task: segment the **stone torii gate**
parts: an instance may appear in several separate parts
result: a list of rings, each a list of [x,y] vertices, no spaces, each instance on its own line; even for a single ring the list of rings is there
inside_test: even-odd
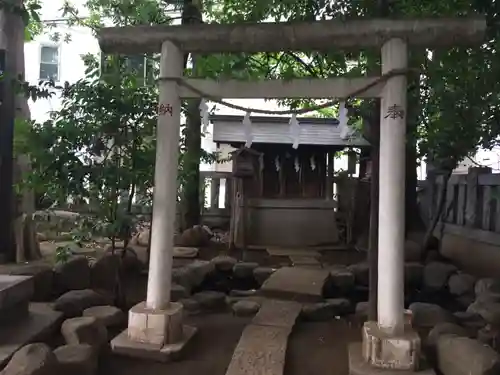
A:
[[[417,20],[363,19],[343,22],[334,21],[221,25],[215,24],[172,26],[139,26],[102,29],[99,33],[99,42],[103,52],[132,54],[161,52],[159,88],[159,107],[151,251],[146,301],[132,308],[129,314],[128,329],[113,340],[112,347],[116,352],[164,360],[182,349],[197,330],[193,327],[184,326],[182,322],[182,305],[170,301],[174,224],[177,187],[177,163],[180,123],[181,98],[201,97],[203,92],[219,98],[345,98],[354,93],[359,97],[381,98],[379,230],[378,278],[378,322],[367,322],[363,329],[363,348],[350,348],[351,373],[369,372],[374,368],[417,371],[420,351],[420,338],[404,320],[404,208],[406,111],[407,81],[405,74],[389,75],[395,71],[406,71],[407,65],[408,45],[431,48],[482,43],[486,26],[484,18],[459,18],[455,19],[421,19]],[[349,49],[381,48],[383,79],[377,77],[320,79],[299,79],[288,81],[271,80],[258,82],[245,82],[233,80],[219,81],[183,78],[183,53],[202,53],[245,52],[249,53],[287,51],[325,51],[337,48]]]

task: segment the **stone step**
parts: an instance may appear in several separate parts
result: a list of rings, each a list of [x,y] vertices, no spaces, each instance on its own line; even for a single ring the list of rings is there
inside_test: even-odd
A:
[[[264,283],[259,292],[264,296],[277,299],[291,300],[306,303],[320,302],[323,298],[323,289],[329,277],[329,271],[320,268],[288,267],[283,267],[274,272]]]
[[[288,342],[288,338],[292,330],[296,320],[302,308],[300,304],[294,302],[269,300],[264,302],[259,312],[254,318],[251,324],[246,327],[234,352],[230,363],[227,370],[226,375],[252,375],[256,374],[275,375],[283,375],[284,371],[286,351]]]

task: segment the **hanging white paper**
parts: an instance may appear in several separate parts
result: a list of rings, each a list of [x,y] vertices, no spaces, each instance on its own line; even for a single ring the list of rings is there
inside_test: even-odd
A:
[[[315,155],[311,156],[310,161],[310,166],[312,171],[315,171],[316,167],[316,165],[314,156]]]
[[[299,160],[297,156],[295,156],[294,163],[294,168],[297,174],[300,170],[300,165]]]
[[[205,133],[207,132],[209,123],[209,108],[207,103],[205,99],[201,99],[199,107],[200,112],[201,122],[203,126],[202,130],[204,134]]]
[[[247,112],[244,117],[243,122],[244,132],[246,140],[245,146],[246,148],[250,148],[252,144],[253,139],[252,128],[252,124],[250,118],[250,112]]]
[[[299,145],[300,137],[300,125],[297,119],[295,114],[293,114],[290,119],[289,123],[290,127],[290,132],[293,143],[292,146],[295,149],[297,149]]]
[[[348,110],[346,107],[346,103],[344,102],[340,102],[339,109],[339,118],[340,138],[343,140],[348,140],[352,134],[353,132],[351,128],[349,127],[348,122]]]
[[[280,161],[278,156],[276,156],[275,161],[275,167],[277,172],[279,172],[281,168],[280,165]]]

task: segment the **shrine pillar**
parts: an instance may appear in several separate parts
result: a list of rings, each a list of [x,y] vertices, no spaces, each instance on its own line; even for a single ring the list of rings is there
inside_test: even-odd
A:
[[[154,179],[153,214],[151,233],[150,256],[146,301],[133,306],[129,312],[127,329],[111,341],[112,350],[116,353],[164,361],[168,361],[182,350],[198,329],[183,324],[183,304],[170,301],[173,255],[173,241],[176,215],[178,155],[180,132],[180,101],[177,78],[182,78],[183,70],[183,54],[175,44],[169,41],[162,43],[160,65],[158,115],[156,138],[156,155]]]
[[[181,103],[178,91],[178,84],[173,78],[182,78],[183,72],[183,55],[177,46],[169,41],[165,41],[162,46],[160,65],[158,115],[156,134],[156,152],[154,181],[153,204],[149,267],[146,306],[151,309],[163,309],[169,306],[170,299],[173,253],[173,240],[175,228],[177,193],[178,156],[180,133],[180,113]]]
[[[412,327],[411,321],[405,319],[404,306],[404,240],[405,218],[405,165],[406,145],[407,79],[403,73],[388,79],[381,93],[380,164],[379,194],[378,265],[378,312],[377,321],[369,321],[364,324],[362,337],[363,341],[361,350],[362,358],[358,359],[355,349],[350,350],[350,373],[378,373],[379,369],[406,371],[410,373],[418,372],[421,349],[420,337]],[[395,70],[405,70],[408,64],[407,47],[405,40],[393,38],[384,43],[381,50],[383,75]]]
[[[384,330],[391,333],[400,331],[403,327],[404,297],[404,253],[405,219],[405,177],[406,131],[407,83],[406,75],[398,75],[388,79],[382,93],[380,121],[379,191],[378,288],[378,325]],[[382,69],[382,75],[396,69],[406,69],[408,60],[406,42],[400,39],[391,39],[384,44],[381,51]]]

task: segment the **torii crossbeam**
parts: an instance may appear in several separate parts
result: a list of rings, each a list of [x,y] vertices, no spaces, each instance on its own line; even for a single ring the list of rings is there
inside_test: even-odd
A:
[[[295,97],[318,98],[333,97],[344,98],[357,91],[359,97],[381,98],[380,167],[378,285],[378,322],[367,322],[363,329],[363,353],[350,350],[351,374],[369,373],[376,368],[413,371],[418,371],[420,350],[420,337],[404,320],[404,293],[405,151],[407,96],[407,80],[405,75],[395,75],[381,81],[379,77],[346,79],[274,81],[254,82],[183,79],[183,54],[192,52],[205,54],[223,52],[272,52],[292,50],[307,51],[325,51],[337,48],[348,49],[381,48],[382,76],[396,70],[403,71],[407,69],[407,46],[434,47],[447,47],[459,45],[479,45],[483,40],[487,23],[483,17],[448,19],[369,19],[291,23],[234,24],[228,25],[209,24],[176,26],[139,26],[102,29],[97,36],[103,52],[135,54],[161,52],[159,94],[159,107],[151,251],[146,301],[132,308],[129,315],[128,329],[112,341],[112,347],[117,352],[166,360],[172,353],[182,349],[195,330],[182,325],[182,305],[170,302],[170,295],[174,226],[177,189],[177,162],[180,125],[180,98],[203,96],[199,92],[222,98],[274,98]],[[368,86],[369,90],[358,90]]]

